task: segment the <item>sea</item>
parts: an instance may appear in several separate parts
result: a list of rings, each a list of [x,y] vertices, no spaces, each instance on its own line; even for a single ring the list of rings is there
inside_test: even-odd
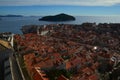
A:
[[[120,16],[76,16],[76,20],[74,21],[57,22],[53,22],[39,21],[38,19],[42,17],[40,16],[28,16],[30,17],[26,16],[28,17],[1,17],[0,24],[0,33],[5,32],[11,32],[15,34],[22,34],[21,30],[19,30],[23,27],[21,26],[28,25],[38,25],[53,24],[80,24],[88,22],[93,23],[95,22],[96,24],[103,23],[120,23]]]

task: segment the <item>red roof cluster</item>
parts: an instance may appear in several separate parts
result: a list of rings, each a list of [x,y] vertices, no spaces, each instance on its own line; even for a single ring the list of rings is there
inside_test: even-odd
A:
[[[43,75],[40,73],[42,73],[40,69],[38,68],[45,69],[49,69],[53,67],[58,67],[62,69],[71,70],[75,68],[78,74],[79,75],[73,75],[71,79],[74,80],[99,80],[99,78],[95,70],[99,67],[100,63],[97,61],[100,59],[109,59],[114,55],[109,53],[111,53],[111,51],[98,46],[95,50],[94,47],[96,46],[90,45],[94,43],[94,39],[98,36],[101,38],[103,37],[102,35],[98,35],[97,33],[93,31],[89,31],[87,32],[81,29],[80,31],[76,32],[74,28],[70,25],[50,25],[49,28],[43,29],[46,30],[52,29],[51,35],[47,36],[42,36],[31,33],[22,35],[24,36],[16,35],[15,34],[15,39],[16,39],[19,46],[22,47],[24,46],[24,52],[28,52],[29,53],[24,55],[24,60],[27,67],[34,80],[48,80],[48,78],[44,77],[42,77]],[[58,80],[69,80],[62,75],[59,78],[58,76]],[[54,28],[54,26],[64,26],[62,27]],[[30,49],[34,50],[30,52],[29,51]],[[45,73],[44,71],[44,75],[45,76],[47,76]],[[65,66],[63,66],[61,65],[65,64]]]

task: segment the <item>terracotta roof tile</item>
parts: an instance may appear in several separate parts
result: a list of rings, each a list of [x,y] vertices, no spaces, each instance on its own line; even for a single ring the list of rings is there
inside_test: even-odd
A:
[[[66,62],[66,69],[68,70],[72,68],[71,62],[67,61],[69,62]]]
[[[70,80],[65,77],[66,76],[61,75],[62,76],[59,76],[57,80]]]
[[[99,80],[97,75],[96,74],[92,74],[94,75],[89,76],[89,80]]]
[[[88,75],[92,74],[94,72],[89,68],[87,67],[83,69],[82,72]]]

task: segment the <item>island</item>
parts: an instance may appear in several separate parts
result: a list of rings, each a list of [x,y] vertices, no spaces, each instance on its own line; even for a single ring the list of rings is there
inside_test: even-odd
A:
[[[24,17],[21,15],[0,15],[0,17]]]
[[[39,19],[39,21],[54,21],[52,22],[57,21],[74,21],[75,20],[75,16],[74,18],[73,16],[62,13],[57,15],[51,16],[45,16]]]

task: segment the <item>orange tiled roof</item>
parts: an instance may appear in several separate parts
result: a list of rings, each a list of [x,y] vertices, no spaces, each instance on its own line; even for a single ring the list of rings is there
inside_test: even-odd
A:
[[[34,67],[32,71],[33,75],[32,76],[34,80],[49,80],[47,77],[47,76],[44,72],[40,70],[40,67],[35,67],[35,69]]]
[[[100,65],[98,64],[100,63],[97,62],[93,63],[94,64],[90,67],[94,70]]]
[[[59,76],[57,80],[70,80],[65,77],[66,76],[61,75],[62,76]]]
[[[89,76],[89,80],[99,80],[97,75],[96,74],[92,74],[94,75]]]
[[[66,62],[66,69],[68,70],[72,68],[71,62],[67,61],[69,62]]]
[[[82,72],[88,75],[92,74],[94,72],[89,68],[87,67],[83,69]]]

